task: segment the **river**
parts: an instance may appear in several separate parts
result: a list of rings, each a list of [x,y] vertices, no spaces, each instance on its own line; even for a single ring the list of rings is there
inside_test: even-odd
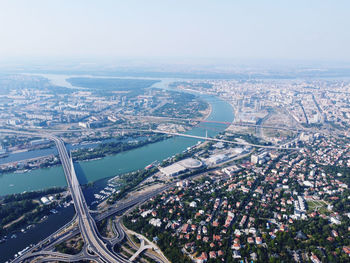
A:
[[[198,143],[197,139],[181,137],[173,137],[166,140],[151,144],[142,147],[97,160],[80,162],[75,165],[78,178],[81,184],[98,181],[97,186],[103,187],[107,178],[113,177],[120,174],[140,169],[157,160],[160,161],[183,151],[189,147]],[[11,173],[0,175],[0,195],[19,193],[26,191],[30,191],[44,189],[56,186],[66,186],[66,181],[61,165],[49,168],[33,170],[25,173]],[[0,244],[0,259],[5,261],[11,257],[18,251],[32,243],[36,243],[43,238],[42,234],[36,236],[36,232],[48,235],[58,229],[61,224],[69,221],[73,215],[73,210],[69,208],[70,213],[63,209],[60,212],[60,216],[55,215],[51,215],[46,222],[35,227],[36,231],[29,231],[26,233],[19,233],[17,239],[7,241],[6,243]],[[231,105],[215,96],[202,94],[197,94],[204,100],[211,104],[212,110],[207,120],[212,120],[226,122],[230,122],[234,120],[233,111]],[[208,136],[214,136],[225,129],[227,126],[223,124],[207,123],[202,123],[200,127],[196,127],[186,133],[190,134],[204,136],[208,131]],[[152,85],[158,88],[168,89],[168,84],[175,79],[162,79],[162,81]],[[34,157],[38,153],[32,152],[27,152],[25,156],[28,158]],[[94,186],[97,193],[101,188]],[[60,217],[60,224],[55,221]],[[15,242],[18,238],[22,242]],[[92,191],[87,191],[91,195]],[[87,197],[91,201],[91,196]]]
[[[77,174],[79,179],[82,184],[99,180],[103,178],[115,176],[124,173],[143,168],[149,164],[156,160],[160,161],[178,153],[197,143],[197,139],[186,138],[182,137],[175,137],[169,139],[115,155],[98,160],[80,162],[77,166]],[[67,186],[61,165],[49,168],[32,170],[25,173],[8,173],[0,175],[0,195],[19,193],[44,189],[56,186]],[[210,95],[198,94],[201,98],[211,104],[213,110],[207,120],[212,120],[229,122],[233,120],[233,112],[231,106],[226,102],[214,96]],[[208,131],[208,136],[213,136],[226,128],[226,125],[210,123],[204,123],[186,133],[196,135],[205,136],[206,130]],[[44,150],[33,151],[17,154],[17,158],[11,155],[7,159],[19,161],[20,157],[31,158],[49,154],[56,153],[56,149],[46,149]],[[167,88],[169,82],[174,81],[167,79],[153,85],[159,88]],[[0,160],[0,163],[5,160]]]
[[[19,152],[11,153],[7,156],[2,158],[0,158],[0,165],[2,164],[15,162],[19,162],[23,160],[51,155],[51,154],[58,155],[58,151],[57,151],[56,147],[51,147],[49,148],[40,149],[36,150]],[[118,142],[122,142],[133,141],[136,139],[132,137],[125,137],[127,138],[118,139],[116,138],[104,139],[97,142],[86,142],[79,144],[67,144],[66,147],[68,151],[78,149],[87,148],[91,148],[95,147],[99,145],[99,143]],[[147,137],[138,137],[137,140],[143,140],[147,139]]]

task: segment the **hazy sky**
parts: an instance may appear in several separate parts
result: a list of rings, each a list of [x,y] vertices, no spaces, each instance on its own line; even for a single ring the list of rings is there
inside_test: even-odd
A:
[[[137,57],[221,58],[260,59],[284,59],[331,60],[350,61],[350,0],[197,0],[40,0],[0,0],[0,60],[16,58],[60,58]]]

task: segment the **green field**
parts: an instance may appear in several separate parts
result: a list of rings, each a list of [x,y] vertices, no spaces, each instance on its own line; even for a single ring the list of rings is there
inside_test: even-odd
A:
[[[322,214],[326,214],[330,212],[327,208],[327,203],[325,201],[321,200],[309,200],[308,202],[307,200],[308,211],[317,211]]]

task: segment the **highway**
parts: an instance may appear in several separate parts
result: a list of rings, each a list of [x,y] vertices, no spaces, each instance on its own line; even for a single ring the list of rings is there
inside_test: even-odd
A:
[[[108,263],[119,262],[125,263],[126,262],[131,262],[119,255],[115,254],[111,251],[112,249],[99,235],[96,224],[90,213],[83,194],[77,177],[75,171],[72,159],[69,156],[63,141],[57,137],[49,134],[40,134],[40,136],[50,139],[54,141],[58,150],[61,162],[67,182],[69,191],[70,191],[76,212],[79,228],[85,244],[87,245],[89,254],[85,255],[87,259],[90,259],[92,254],[98,256],[100,262]],[[39,134],[35,133],[22,131],[11,131],[8,133],[15,133],[30,136],[36,136]],[[15,262],[19,262],[22,259],[16,259]],[[48,252],[55,256],[54,252]],[[51,234],[49,240],[53,237]],[[64,258],[61,259],[65,262]]]
[[[119,255],[114,254],[100,236],[97,230],[96,224],[90,213],[83,194],[78,180],[75,171],[72,159],[69,156],[63,141],[57,137],[51,136],[51,138],[55,141],[59,154],[66,178],[68,185],[69,190],[70,190],[78,218],[79,226],[85,244],[87,244],[89,252],[93,254],[97,255],[102,262],[130,262],[124,258]]]
[[[169,132],[160,130],[156,130],[134,129],[119,129],[117,130],[126,131],[132,131],[148,133],[157,133],[170,135],[175,136],[185,137],[203,140],[228,143],[238,145],[246,146],[250,146],[260,148],[272,149],[285,150],[300,150],[297,148],[289,148],[280,146],[266,145],[260,145],[254,144],[235,141],[232,141],[214,138],[208,137],[199,136],[182,133]],[[38,135],[30,132],[12,131],[4,130],[0,129],[0,132],[12,133],[16,133],[29,136]],[[52,135],[47,134],[47,135],[43,137],[50,138],[50,139],[55,140],[56,137]],[[85,130],[77,130],[81,132]],[[68,131],[63,131],[66,132]]]
[[[28,259],[40,256],[45,256],[50,255],[51,251],[47,251],[53,249],[56,245],[66,241],[72,238],[81,232],[79,226],[59,236],[56,235],[69,225],[70,225],[74,222],[74,218],[72,221],[29,250],[21,257],[17,258],[11,262],[16,263],[23,262]],[[120,204],[112,208],[101,214],[95,216],[95,221],[98,222],[116,214],[122,214],[127,210],[141,204],[165,190],[168,189],[176,184],[174,181],[173,183],[155,190],[149,193]],[[106,239],[106,244],[107,242],[110,246],[111,250],[114,245],[122,241],[125,237],[125,233],[121,226],[120,221],[116,220],[114,228],[118,233],[117,237],[110,239]],[[85,252],[86,253],[80,253],[77,255],[66,255],[66,257],[63,257],[64,254],[61,254],[60,261],[70,262],[74,261],[81,260],[84,255],[86,259],[88,259],[100,262],[100,261],[95,259],[98,257],[89,254]],[[53,260],[58,256],[53,252],[52,256],[48,257],[48,259],[44,258],[41,260],[44,262],[50,262],[49,258]],[[157,257],[152,254],[145,253],[159,263],[164,261]],[[36,252],[32,252],[39,249],[40,251]],[[125,262],[125,258],[123,262]]]
[[[220,139],[215,138],[205,137],[193,135],[180,133],[170,132],[155,130],[151,130],[151,132],[156,133],[168,134],[169,135],[185,137],[198,139],[202,140],[206,140],[210,141],[227,143],[245,146],[250,146],[260,148],[272,149],[285,150],[301,150],[298,148],[288,148],[280,146],[263,145],[259,145],[250,143],[246,143],[242,142],[232,141]]]
[[[151,245],[145,245],[145,241],[142,237],[141,240],[140,238],[141,242],[140,246],[134,255],[131,256],[129,260],[132,261],[133,261],[145,250],[153,248]]]
[[[79,233],[80,231],[86,247],[82,254],[74,255],[77,257],[72,257],[68,255],[64,258],[63,254],[58,255],[51,251],[42,251],[42,256],[51,255],[51,259],[59,257],[61,261],[75,261],[77,258],[82,259],[88,259],[100,262],[130,262],[129,260],[113,252],[113,245],[121,241],[124,237],[123,231],[120,227],[119,222],[116,222],[115,228],[119,234],[114,240],[108,240],[101,237],[97,229],[96,222],[126,210],[134,206],[142,203],[172,186],[174,184],[169,184],[147,194],[138,197],[110,209],[104,213],[95,216],[95,219],[91,216],[83,194],[77,177],[75,171],[72,159],[69,155],[63,141],[56,136],[46,133],[41,133],[40,136],[50,139],[54,141],[58,150],[63,169],[76,211],[76,216],[78,223],[78,229],[75,230],[58,237],[51,236],[45,240],[49,244],[61,242]],[[285,148],[274,146],[264,146],[225,140],[198,136],[179,133],[175,133],[155,130],[141,130],[147,132],[162,133],[176,136],[180,136],[205,140],[237,144],[274,149],[281,149],[292,150],[295,148]],[[6,130],[5,132],[25,135],[28,136],[38,136],[38,133],[22,131],[10,131]],[[15,259],[14,262],[20,262],[35,255],[39,255],[41,251],[30,255],[27,254],[23,257]],[[45,246],[45,242],[40,242],[41,246]],[[33,253],[33,248],[29,250]],[[0,130],[1,133],[5,130]],[[46,259],[41,260],[46,261]]]
[[[125,117],[137,119],[143,119],[167,121],[180,121],[195,122],[206,123],[221,124],[229,126],[248,127],[263,129],[281,130],[299,132],[316,132],[323,133],[322,131],[318,130],[316,131],[310,128],[285,127],[269,125],[255,124],[239,122],[232,122],[218,121],[212,120],[198,119],[182,118],[168,117],[156,116],[144,115],[140,116],[136,115],[122,115]],[[326,135],[329,135],[328,131]]]
[[[98,261],[98,257],[93,255],[86,255],[86,254],[82,252],[76,255],[70,255],[57,252],[49,251],[42,251],[38,252],[34,252],[29,255],[26,259],[28,259],[36,257],[38,258],[38,261],[47,262],[51,262],[56,260],[61,261],[71,262],[78,261],[86,259],[96,261]]]

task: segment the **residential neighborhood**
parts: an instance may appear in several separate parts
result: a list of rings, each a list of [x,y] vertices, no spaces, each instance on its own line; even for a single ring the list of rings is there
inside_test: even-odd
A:
[[[312,138],[312,145],[300,151],[283,152],[269,151],[264,154],[267,158],[260,164],[245,160],[204,174],[193,180],[186,180],[133,211],[124,222],[127,226],[157,241],[160,247],[168,242],[173,245],[161,247],[167,253],[174,253],[186,263],[186,259],[197,262],[219,262],[248,261],[271,262],[289,261],[293,258],[294,262],[347,262],[349,258],[349,241],[350,223],[348,178],[341,174],[350,170],[350,145],[318,135]],[[304,142],[298,141],[300,146]]]

